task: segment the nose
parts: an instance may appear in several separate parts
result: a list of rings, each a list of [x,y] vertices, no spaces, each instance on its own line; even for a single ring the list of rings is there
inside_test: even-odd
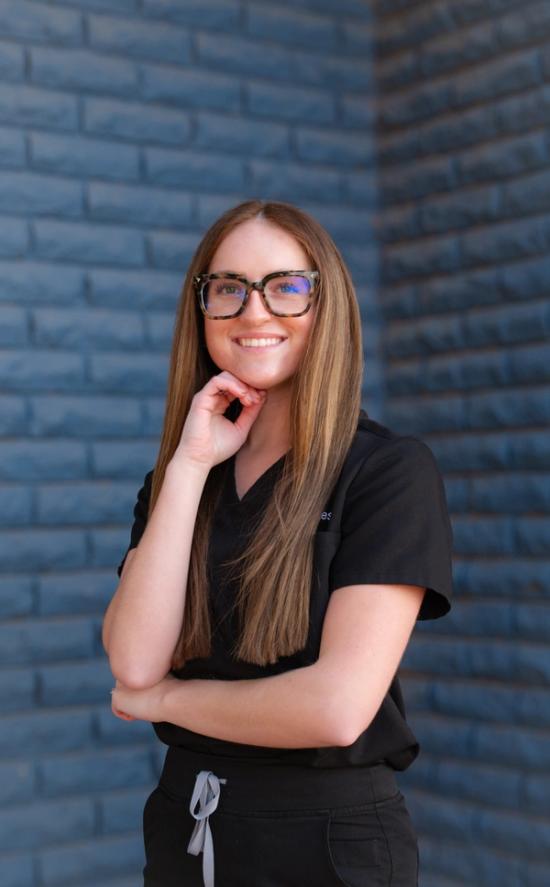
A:
[[[249,292],[248,300],[245,308],[243,314],[251,318],[260,317],[269,317],[270,313],[267,309],[264,303],[260,292],[255,289],[251,289]]]

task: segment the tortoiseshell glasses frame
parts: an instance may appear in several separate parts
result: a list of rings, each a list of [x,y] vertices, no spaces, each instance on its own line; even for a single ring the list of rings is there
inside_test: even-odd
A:
[[[267,310],[275,316],[284,317],[295,317],[304,315],[310,309],[313,299],[318,292],[318,285],[320,273],[316,270],[284,270],[270,273],[260,280],[253,282],[241,275],[231,272],[204,273],[193,276],[193,282],[202,313],[210,319],[228,319],[239,316],[244,310],[247,304],[251,290],[256,289],[260,294]],[[265,293],[265,286],[273,279],[286,276],[300,276],[306,278],[310,284],[309,292],[302,294],[308,297],[307,305],[303,310],[295,313],[281,312],[274,311],[271,307]],[[245,287],[245,292],[240,305],[236,311],[230,314],[216,315],[212,314],[207,310],[204,299],[204,293],[206,284],[215,279],[228,279],[238,281]]]

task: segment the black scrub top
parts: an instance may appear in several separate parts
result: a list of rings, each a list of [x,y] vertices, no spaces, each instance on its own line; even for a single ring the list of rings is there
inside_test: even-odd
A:
[[[243,551],[251,529],[263,509],[283,466],[286,454],[268,468],[239,501],[235,485],[234,456],[224,462],[223,487],[213,521],[208,566],[210,603],[213,620],[211,656],[189,660],[172,674],[181,679],[194,678],[232,680],[264,677],[311,664],[318,659],[323,621],[330,594],[337,588],[358,584],[410,584],[427,588],[417,619],[439,619],[450,610],[452,591],[452,532],[442,478],[432,451],[419,437],[399,435],[370,418],[361,410],[356,434],[339,477],[320,518],[315,540],[314,569],[310,608],[310,631],[305,648],[270,665],[260,666],[236,660],[229,653],[236,639],[237,621],[236,608],[230,609],[236,593],[221,563]],[[419,754],[420,745],[408,725],[399,680],[396,674],[373,721],[351,746],[287,749],[231,742],[209,737],[166,722],[152,724],[159,738],[166,744],[219,755],[324,768],[372,764],[382,760],[397,770],[405,770]],[[138,494],[128,550],[137,545],[145,527],[153,471],[149,471]],[[121,575],[126,553],[116,572]]]

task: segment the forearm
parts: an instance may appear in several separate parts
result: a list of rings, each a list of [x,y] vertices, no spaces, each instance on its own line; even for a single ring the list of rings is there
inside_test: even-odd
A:
[[[345,734],[345,725],[340,722],[337,683],[320,662],[312,665],[265,678],[229,681],[217,680],[187,680],[171,682],[165,693],[162,705],[162,719],[198,733],[228,741],[279,748],[306,748],[348,744],[341,739]]]
[[[159,496],[131,561],[126,565],[115,595],[105,615],[104,638],[113,675],[126,685],[135,687],[153,685],[169,671],[171,657],[181,631],[191,547],[197,511],[208,472],[184,462],[168,464]]]

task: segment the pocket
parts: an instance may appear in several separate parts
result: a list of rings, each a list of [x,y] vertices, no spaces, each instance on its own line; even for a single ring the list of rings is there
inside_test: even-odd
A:
[[[287,887],[304,887],[309,884],[318,887],[341,887],[342,882],[333,869],[328,855],[326,839],[328,810],[301,812],[291,811],[240,814],[218,811],[210,820],[213,837],[216,870],[223,872],[223,887],[266,887],[276,885]]]
[[[418,887],[419,852],[416,833],[403,795],[399,790],[395,795],[382,801],[358,807],[337,809],[330,812],[327,833],[327,847],[334,873],[339,877],[342,887],[389,887]]]
[[[386,837],[375,805],[365,805],[359,808],[349,808],[345,811],[334,810],[330,812],[327,824],[326,841],[329,860],[334,873],[343,887],[386,887],[391,883],[392,867],[392,860]]]

